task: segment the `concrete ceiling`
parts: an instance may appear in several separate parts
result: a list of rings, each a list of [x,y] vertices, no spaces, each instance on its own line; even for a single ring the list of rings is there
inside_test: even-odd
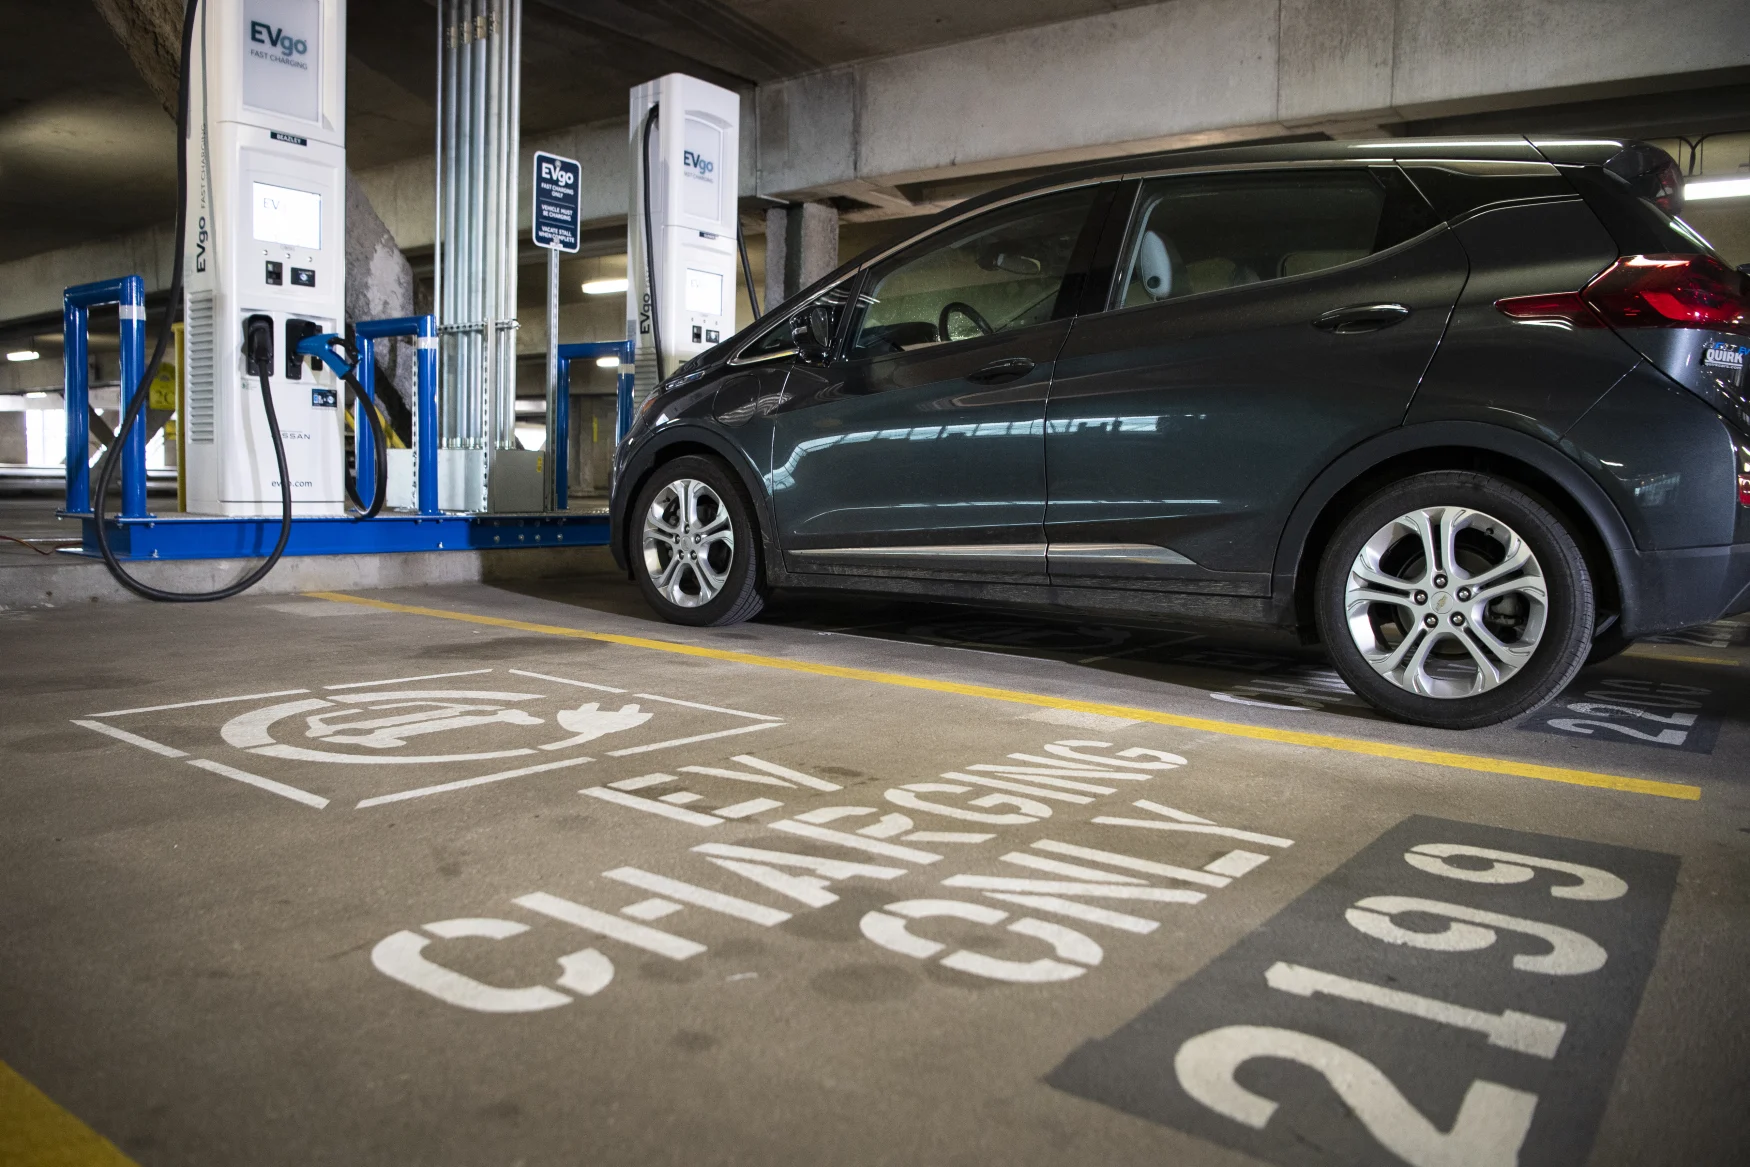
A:
[[[685,71],[736,89],[826,66],[1146,3],[1150,0],[1009,0],[1002,4],[945,5],[936,0],[887,0],[872,20],[870,6],[838,0],[525,0],[523,131],[531,136],[575,124],[623,116],[629,87],[670,71]],[[0,263],[169,220],[175,197],[174,128],[89,0],[0,0]],[[350,162],[359,170],[431,152],[436,14],[431,0],[354,0],[349,9],[348,124]]]

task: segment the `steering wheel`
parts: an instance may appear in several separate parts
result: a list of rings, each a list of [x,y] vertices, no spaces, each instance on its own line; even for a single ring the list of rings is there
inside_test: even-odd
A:
[[[948,326],[951,315],[957,312],[971,323],[985,336],[993,335],[995,330],[975,308],[965,302],[951,301],[943,306],[938,317],[937,326],[938,338],[945,343],[951,339]]]

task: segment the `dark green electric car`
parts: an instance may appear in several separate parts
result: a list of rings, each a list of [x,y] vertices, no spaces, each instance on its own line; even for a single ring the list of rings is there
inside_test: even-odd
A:
[[[665,619],[716,625],[750,618],[772,587],[831,588],[1122,616],[1198,617],[1289,626],[1324,644],[1347,683],[1381,710],[1410,721],[1460,729],[1515,717],[1553,697],[1581,666],[1644,636],[1750,609],[1750,404],[1742,368],[1750,343],[1750,283],[1680,219],[1678,170],[1662,151],[1632,142],[1393,140],[1193,151],[1089,165],[994,192],[941,215],[908,240],[858,258],[669,377],[644,400],[617,457],[612,550]]]

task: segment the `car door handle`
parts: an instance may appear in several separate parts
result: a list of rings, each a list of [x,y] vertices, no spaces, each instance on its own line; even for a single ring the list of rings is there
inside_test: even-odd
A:
[[[1392,303],[1351,306],[1333,310],[1320,315],[1312,322],[1315,327],[1340,335],[1358,334],[1380,330],[1401,322],[1412,313],[1407,305]]]
[[[966,380],[983,384],[997,383],[1018,378],[1032,371],[1035,367],[1035,361],[1024,357],[1014,357],[995,361],[966,376]]]

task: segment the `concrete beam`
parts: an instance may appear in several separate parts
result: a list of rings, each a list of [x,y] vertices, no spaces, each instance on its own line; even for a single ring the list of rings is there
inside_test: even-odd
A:
[[[926,213],[945,204],[900,188],[1091,158],[1312,131],[1343,137],[1377,134],[1405,121],[1689,88],[1750,80],[1750,21],[1742,20],[1742,0],[1673,0],[1656,6],[1592,0],[1171,0],[1161,3],[1010,32],[766,83],[743,94],[742,198],[791,204],[846,197],[868,205],[845,219]],[[56,309],[62,285],[129,271],[144,271],[161,231],[0,265],[0,321]],[[583,226],[595,229],[624,222],[628,187],[627,126],[616,118],[525,140],[524,174],[537,147],[583,162]],[[402,250],[429,247],[433,237],[432,159],[426,156],[359,174],[358,181]],[[529,213],[526,191],[517,201],[522,225]]]
[[[0,264],[0,322],[61,312],[63,290],[68,286],[129,274],[141,274],[149,292],[163,291],[169,285],[174,249],[174,225],[168,223],[123,236],[97,240]]]

